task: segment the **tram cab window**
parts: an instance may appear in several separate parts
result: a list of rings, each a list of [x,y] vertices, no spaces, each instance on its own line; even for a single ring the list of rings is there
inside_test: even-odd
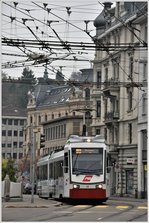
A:
[[[64,154],[64,173],[68,173],[68,153],[66,151]]]

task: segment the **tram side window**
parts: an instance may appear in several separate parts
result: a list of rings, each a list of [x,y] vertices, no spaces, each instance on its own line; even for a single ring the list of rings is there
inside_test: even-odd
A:
[[[39,169],[39,179],[42,180],[46,180],[47,178],[47,165],[42,165],[44,166],[40,166]]]
[[[58,161],[56,162],[55,163],[55,179],[58,179],[58,177],[62,177],[63,175],[63,165],[62,161]]]
[[[64,173],[68,173],[68,153],[64,153]]]
[[[53,171],[53,163],[50,163],[49,166],[49,178],[53,178],[54,174],[53,173],[54,169]]]

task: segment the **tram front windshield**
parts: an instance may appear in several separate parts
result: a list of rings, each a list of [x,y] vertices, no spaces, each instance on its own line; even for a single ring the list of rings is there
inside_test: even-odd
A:
[[[79,175],[84,175],[88,174],[100,176],[102,173],[103,175],[103,148],[72,148],[72,174]]]

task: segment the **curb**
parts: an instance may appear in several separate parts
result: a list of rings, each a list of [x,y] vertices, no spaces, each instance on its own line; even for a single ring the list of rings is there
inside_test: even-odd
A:
[[[51,206],[39,205],[5,205],[4,208],[48,208]]]

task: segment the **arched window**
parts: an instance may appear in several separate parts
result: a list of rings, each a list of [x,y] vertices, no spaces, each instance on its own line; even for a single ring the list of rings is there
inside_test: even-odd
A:
[[[90,98],[90,90],[91,89],[87,88],[85,90],[85,100],[89,100]]]
[[[38,119],[38,124],[42,123],[41,122],[41,116],[39,114]]]
[[[45,114],[45,123],[47,120],[47,114]]]
[[[52,112],[52,119],[54,119],[54,114]]]

